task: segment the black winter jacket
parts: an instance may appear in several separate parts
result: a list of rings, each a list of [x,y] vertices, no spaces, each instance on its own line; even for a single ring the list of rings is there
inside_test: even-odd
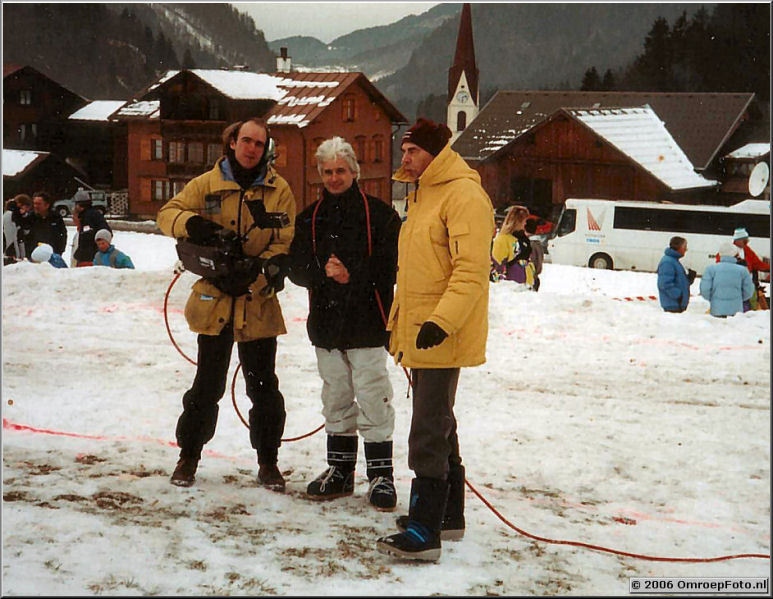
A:
[[[398,239],[401,221],[395,210],[377,198],[366,195],[370,218],[372,254],[368,257],[368,248],[365,203],[356,181],[350,189],[336,197],[324,190],[322,199],[309,206],[296,217],[295,234],[290,250],[290,266],[289,278],[296,284],[310,289],[310,311],[307,323],[307,330],[312,344],[321,348],[342,350],[385,345],[389,337],[384,324],[392,304],[396,274]],[[350,279],[347,284],[340,284],[325,275],[325,266],[331,254],[335,254],[349,271]],[[316,254],[313,249],[312,234],[312,219],[316,210],[314,225],[316,244]],[[383,316],[376,297],[377,290],[384,312]]]
[[[95,208],[89,207],[79,215],[80,224],[78,228],[78,243],[74,255],[75,260],[79,262],[92,262],[98,250],[94,238],[97,232],[102,229],[106,229],[112,233],[112,229],[110,228],[101,212]]]
[[[25,241],[25,246],[28,256],[41,243],[50,244],[54,252],[61,255],[65,251],[67,239],[67,229],[61,216],[53,211],[49,211],[49,213],[43,217],[33,212],[29,220],[29,232]]]

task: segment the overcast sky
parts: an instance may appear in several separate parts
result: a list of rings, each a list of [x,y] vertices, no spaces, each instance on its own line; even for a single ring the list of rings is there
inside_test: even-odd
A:
[[[327,43],[340,36],[362,28],[389,24],[411,14],[421,14],[437,4],[437,2],[302,2],[286,2],[259,2],[231,3],[240,11],[248,13],[255,20],[256,26],[264,32],[267,41],[298,35],[311,36]]]

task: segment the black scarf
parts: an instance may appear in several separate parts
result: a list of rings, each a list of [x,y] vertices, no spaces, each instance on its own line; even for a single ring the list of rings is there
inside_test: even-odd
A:
[[[230,166],[235,180],[242,189],[248,189],[261,175],[265,177],[267,169],[266,157],[265,152],[259,163],[254,167],[250,169],[245,169],[238,161],[233,150],[229,148],[227,154]]]

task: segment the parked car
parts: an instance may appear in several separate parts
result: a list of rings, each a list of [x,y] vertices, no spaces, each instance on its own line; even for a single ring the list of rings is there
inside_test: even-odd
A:
[[[92,202],[92,206],[104,214],[108,211],[108,196],[105,191],[93,190],[89,190],[88,193]],[[67,198],[54,202],[53,210],[63,217],[67,217],[72,214],[75,203],[73,198]]]

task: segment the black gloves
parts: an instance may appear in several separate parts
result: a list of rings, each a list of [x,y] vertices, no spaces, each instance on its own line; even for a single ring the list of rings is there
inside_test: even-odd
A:
[[[195,215],[186,222],[186,230],[188,237],[192,242],[203,245],[210,241],[215,235],[223,227],[213,221],[204,218],[198,215]]]
[[[441,343],[447,338],[448,334],[440,327],[432,321],[425,321],[422,325],[416,339],[416,345],[417,349],[427,349],[435,346]]]
[[[687,278],[689,285],[692,285],[696,277],[697,273],[692,269],[688,269],[687,274]]]
[[[267,287],[262,290],[260,294],[268,295],[272,292],[276,293],[283,290],[285,282],[284,280],[288,273],[290,264],[290,260],[288,254],[278,254],[267,259],[263,265],[263,273],[267,280]]]
[[[17,212],[18,210],[18,206],[14,199],[7,201],[6,208],[12,212]]]

